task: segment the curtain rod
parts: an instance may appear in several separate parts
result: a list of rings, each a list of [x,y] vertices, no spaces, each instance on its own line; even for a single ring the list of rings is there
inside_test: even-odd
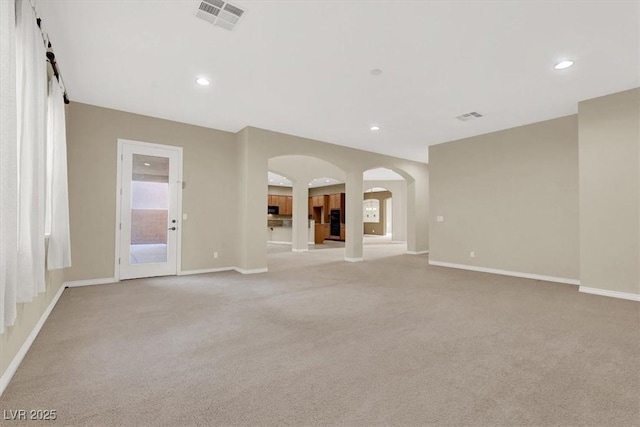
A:
[[[42,29],[42,19],[38,15],[34,2],[32,0],[28,0],[30,5],[32,8],[36,17],[36,22],[39,29],[41,33],[45,46],[47,50],[46,53],[47,61],[51,64],[54,75],[61,86],[63,91],[63,98],[65,104],[69,104],[69,100],[64,82],[62,76],[55,59],[55,54],[53,51],[52,46],[47,33]]]

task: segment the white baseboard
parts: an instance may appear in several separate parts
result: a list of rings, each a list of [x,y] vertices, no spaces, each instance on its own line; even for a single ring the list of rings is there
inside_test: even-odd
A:
[[[640,294],[636,294],[616,291],[580,286],[579,292],[597,295],[616,298],[629,300],[634,301],[640,301]]]
[[[119,282],[119,280],[114,277],[109,278],[103,278],[83,280],[64,282],[63,287],[75,287],[88,286],[97,285],[110,284]]]
[[[233,269],[238,272],[242,274],[253,274],[264,273],[269,272],[267,268],[247,269],[240,268],[238,267],[234,267]]]
[[[53,297],[49,305],[42,315],[37,323],[9,365],[0,379],[0,396],[2,395],[18,368],[34,341],[65,289],[65,285],[63,284]]]
[[[423,250],[425,251],[407,251],[406,254],[413,255],[418,255],[427,254],[430,252],[427,250]]]
[[[352,262],[359,262],[364,261],[363,257],[352,258],[350,257],[344,257],[345,261]]]
[[[429,260],[430,265],[454,268],[487,273],[510,276],[538,280],[561,283],[573,285],[580,285],[580,281],[577,279],[572,279],[541,275],[528,273],[518,272],[482,267],[459,264]]]
[[[219,268],[202,269],[194,270],[184,270],[178,273],[178,276],[190,275],[203,274],[218,272],[229,271],[233,271],[235,267],[223,267]]]
[[[293,248],[292,251],[293,252],[306,252],[310,250],[308,249],[297,249]]]

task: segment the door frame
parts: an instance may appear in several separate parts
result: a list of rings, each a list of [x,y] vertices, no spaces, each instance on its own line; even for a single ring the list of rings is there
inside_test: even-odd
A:
[[[121,281],[120,276],[120,240],[121,234],[120,230],[121,218],[122,179],[123,147],[124,144],[141,147],[150,148],[155,148],[176,151],[179,159],[178,164],[177,207],[177,214],[178,222],[176,242],[176,275],[180,275],[181,269],[182,223],[182,201],[183,179],[183,147],[139,141],[117,138],[117,156],[116,160],[117,164],[116,204],[115,239],[114,277],[117,282]]]

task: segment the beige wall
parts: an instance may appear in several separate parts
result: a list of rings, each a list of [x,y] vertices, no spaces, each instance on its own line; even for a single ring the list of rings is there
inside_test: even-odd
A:
[[[430,260],[578,280],[579,274],[578,182],[578,118],[574,115],[429,147],[430,169]],[[444,216],[444,222],[436,222],[436,216]],[[475,259],[470,257],[471,250],[475,252]]]
[[[310,188],[309,191],[309,196],[327,195],[332,194],[341,193],[345,193],[346,189],[345,184],[338,184],[329,186]]]
[[[281,155],[283,156],[272,157],[268,159],[268,167],[270,171],[286,177],[293,183],[304,183],[305,186],[314,179],[323,178],[331,178],[344,183],[345,176],[345,172],[336,166],[322,159],[310,156],[294,155]]]
[[[183,191],[183,212],[188,214],[188,220],[182,223],[182,270],[193,270],[231,266],[235,265],[237,249],[237,192],[234,184],[236,149],[234,135],[230,133],[93,106],[72,102],[67,109],[67,124],[71,241],[73,265],[64,279],[68,281],[114,277],[116,197],[117,142],[118,138],[184,147],[183,157],[185,187]],[[213,251],[219,251],[219,259],[213,259]]]
[[[579,153],[580,175],[580,236],[581,240],[580,261],[581,286],[640,295],[640,89],[635,89],[579,103]]]
[[[6,328],[4,333],[0,334],[0,377],[6,370],[50,304],[53,298],[60,289],[63,283],[63,278],[64,270],[55,270],[47,273],[46,280],[46,291],[34,298],[32,302],[23,304],[18,304],[17,309],[17,317],[14,325]]]
[[[273,195],[279,195],[292,196],[292,188],[290,187],[276,186],[270,186],[272,185],[268,186],[268,194]]]

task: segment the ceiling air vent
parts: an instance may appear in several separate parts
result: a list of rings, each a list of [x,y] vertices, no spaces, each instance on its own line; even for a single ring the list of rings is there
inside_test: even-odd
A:
[[[236,27],[239,22],[241,17],[245,14],[245,10],[222,0],[203,0],[199,6],[196,16],[215,25],[231,31]]]
[[[478,118],[483,117],[483,115],[477,112],[471,112],[455,117],[459,120],[462,121],[466,121]]]

